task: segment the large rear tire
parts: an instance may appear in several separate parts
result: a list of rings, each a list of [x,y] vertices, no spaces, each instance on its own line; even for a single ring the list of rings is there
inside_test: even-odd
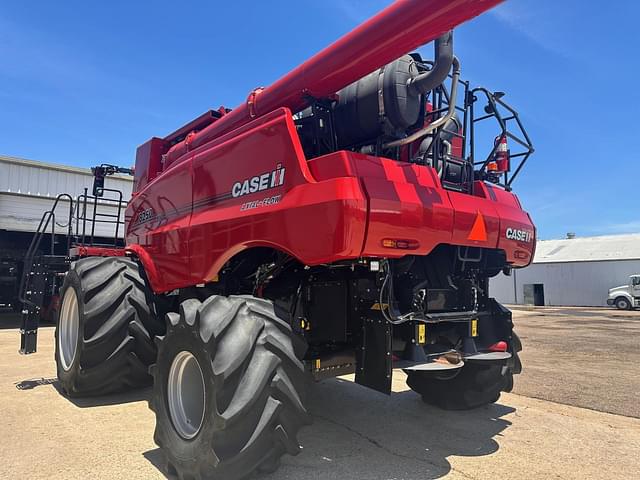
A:
[[[482,361],[468,362],[452,377],[450,373],[443,375],[435,372],[417,371],[408,372],[407,385],[422,396],[424,402],[446,410],[465,410],[475,408],[498,401],[502,391],[509,392],[513,389],[513,375],[521,373],[522,368],[518,353],[523,349],[519,338],[514,332],[510,348],[512,357],[505,361]]]
[[[250,297],[226,297],[214,295],[203,302],[195,299],[186,300],[180,305],[180,314],[172,313],[167,314],[167,335],[158,339],[158,361],[151,369],[155,382],[150,408],[156,413],[155,441],[161,448],[166,458],[168,473],[176,473],[180,479],[240,479],[256,471],[274,471],[284,453],[297,454],[300,449],[296,436],[300,428],[310,421],[301,398],[301,390],[304,383],[304,367],[294,351],[295,338],[288,323],[277,314],[271,301]]]
[[[132,260],[121,257],[91,257],[75,261],[66,275],[60,294],[62,299],[55,336],[55,356],[58,378],[63,390],[70,396],[95,396],[150,385],[152,380],[147,367],[155,361],[156,351],[152,338],[164,332],[164,322],[155,318],[151,305],[150,294],[137,264]]]

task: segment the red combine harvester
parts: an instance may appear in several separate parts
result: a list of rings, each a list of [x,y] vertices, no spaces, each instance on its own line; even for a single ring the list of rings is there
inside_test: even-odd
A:
[[[530,264],[534,253],[535,227],[510,187],[533,149],[515,110],[504,102],[502,93],[474,87],[460,79],[460,63],[453,53],[452,28],[494,6],[498,0],[398,1],[266,89],[256,88],[238,108],[210,111],[166,137],[149,139],[137,151],[133,195],[126,208],[126,242],[105,247],[87,241],[70,227],[87,207],[70,208],[66,254],[36,255],[38,239],[30,250],[23,289],[23,354],[35,351],[37,316],[50,298],[60,298],[56,343],[57,375],[66,394],[76,396],[100,394],[153,383],[151,406],[156,416],[155,440],[180,478],[238,479],[256,471],[273,471],[284,453],[298,454],[297,431],[309,421],[302,392],[305,375],[320,379],[353,373],[358,384],[389,394],[394,367],[406,371],[409,386],[427,402],[446,409],[466,409],[493,402],[512,387],[514,374],[520,373],[520,342],[513,330],[511,313],[488,295],[488,278]],[[431,62],[409,51],[435,39],[435,57]],[[104,177],[118,168],[101,166],[92,202],[105,193]]]

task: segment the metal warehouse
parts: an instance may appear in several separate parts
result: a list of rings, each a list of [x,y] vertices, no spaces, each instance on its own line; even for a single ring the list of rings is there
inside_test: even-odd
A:
[[[23,259],[44,214],[51,209],[57,197],[65,192],[75,199],[85,194],[90,199],[94,177],[90,169],[47,163],[0,155],[0,305],[17,305],[17,290]],[[114,202],[108,200],[107,195],[99,201],[95,209],[91,202],[86,202],[82,211],[78,211],[82,202],[74,202],[74,233],[82,233],[80,218],[91,218],[95,210],[104,218],[113,218],[119,214]],[[43,241],[39,250],[43,250],[45,245],[52,245],[50,234],[52,226],[55,222],[55,234],[65,233],[70,207],[69,196],[59,198],[54,220],[43,234]],[[127,200],[131,197],[132,181],[130,177],[115,175],[110,177],[106,187],[121,190],[123,199]],[[113,238],[115,233],[114,222],[105,222],[97,221],[94,233],[96,239]],[[120,210],[118,237],[123,238],[124,211]],[[57,236],[52,243],[57,245],[59,241]],[[92,231],[86,231],[87,235],[91,235]]]
[[[491,280],[490,287],[492,296],[504,303],[519,304],[563,306],[606,306],[607,294],[609,288],[629,283],[629,275],[640,273],[640,234],[617,235],[538,241],[534,262],[528,268],[513,271],[511,276],[499,275]]]
[[[0,155],[0,230],[3,236],[8,232],[35,232],[44,212],[50,209],[55,198],[62,193],[68,193],[74,198],[82,194],[87,189],[90,195],[93,183],[93,175],[90,169],[47,163]],[[130,198],[132,187],[132,178],[123,176],[113,176],[108,181],[110,187],[122,190],[124,200]],[[109,236],[113,234],[110,229],[95,233],[99,236]],[[63,198],[61,202],[69,202]]]

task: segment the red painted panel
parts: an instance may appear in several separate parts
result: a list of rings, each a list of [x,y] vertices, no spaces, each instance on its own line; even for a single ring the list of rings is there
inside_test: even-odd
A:
[[[194,211],[191,224],[191,271],[201,281],[211,280],[229,258],[243,249],[255,246],[270,246],[287,252],[308,264],[315,264],[345,258],[355,258],[361,253],[366,221],[366,201],[356,178],[340,178],[317,182],[311,174],[297,137],[290,110],[282,109],[269,115],[268,121],[260,120],[253,123],[252,128],[212,147],[198,150],[193,160],[194,182]],[[274,185],[271,179],[283,172],[284,183]],[[261,183],[262,176],[266,176],[266,182]]]
[[[132,200],[128,210],[127,248],[142,259],[154,291],[165,291],[212,280],[231,257],[246,248],[268,246],[288,253],[309,266],[365,256],[394,258],[405,255],[409,251],[383,247],[383,239],[404,240],[417,247],[409,253],[425,256],[441,243],[505,249],[509,262],[517,266],[529,264],[533,250],[533,226],[514,195],[501,189],[478,182],[473,195],[444,190],[433,168],[348,152],[338,152],[306,162],[288,109],[279,109],[195,151],[191,159],[170,167],[171,175],[156,178]]]
[[[496,248],[498,244],[498,235],[500,223],[500,219],[493,201],[462,193],[450,191],[448,194],[455,212],[454,215],[454,228],[452,238],[452,243],[457,245],[474,246],[486,248]],[[486,240],[478,239],[477,235],[472,235],[472,231],[479,216],[481,217],[478,221],[484,222],[486,234]]]
[[[382,240],[386,238],[418,241],[419,247],[411,254],[426,254],[432,251],[439,243],[450,243],[453,220],[453,211],[445,190],[441,188],[439,181],[432,168],[373,157],[367,157],[366,161],[356,163],[358,174],[363,176],[362,180],[370,202],[369,225],[367,238],[363,256],[381,256],[398,257],[404,255],[408,252],[382,247]]]
[[[162,155],[169,149],[169,144],[162,139],[154,137],[142,145],[138,147],[136,154],[136,160],[135,165],[133,193],[139,191],[160,174],[162,170]]]
[[[158,177],[131,199],[126,214],[128,218],[126,238],[128,249],[133,251],[141,258],[149,276],[154,291],[167,291],[194,283],[189,267],[188,241],[190,232],[189,226],[192,206],[192,182],[191,161],[178,164],[170,169],[170,175],[162,175]],[[157,277],[148,273],[158,271]],[[143,256],[139,250],[145,251]]]

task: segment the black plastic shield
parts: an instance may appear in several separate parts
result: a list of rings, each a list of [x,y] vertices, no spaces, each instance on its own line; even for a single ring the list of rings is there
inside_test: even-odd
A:
[[[391,354],[392,338],[392,327],[385,319],[366,319],[363,325],[362,338],[360,347],[357,353],[356,374],[356,383],[386,394],[391,394],[392,368],[392,358]]]

